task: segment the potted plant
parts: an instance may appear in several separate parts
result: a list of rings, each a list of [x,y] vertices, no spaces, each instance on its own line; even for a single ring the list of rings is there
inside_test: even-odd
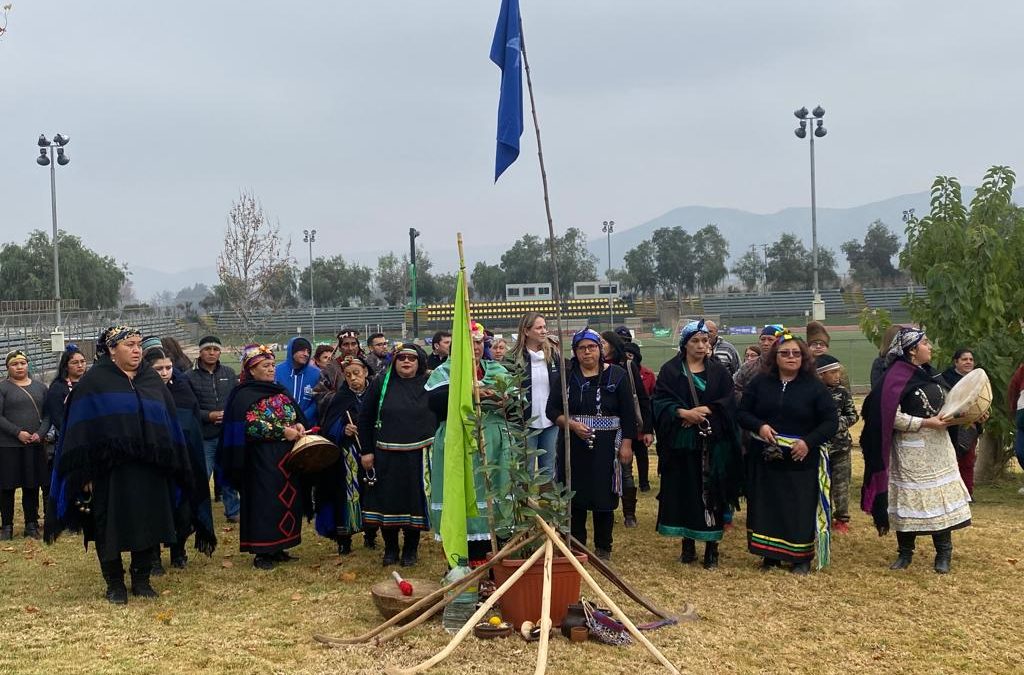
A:
[[[502,540],[539,529],[535,517],[541,518],[563,535],[568,532],[568,520],[572,491],[531,469],[543,451],[529,448],[529,438],[540,431],[530,429],[529,407],[521,386],[523,378],[522,368],[514,366],[509,377],[500,379],[494,388],[502,419],[503,431],[508,437],[510,449],[507,466],[484,462],[477,470],[488,486],[487,497],[493,504],[502,499],[510,502],[502,508],[491,508],[495,516],[494,529]],[[543,583],[543,562],[538,560],[501,598],[500,603],[503,618],[518,628],[524,621],[538,622],[540,618]],[[579,602],[581,579],[574,566],[565,557],[553,558],[552,575],[551,618],[554,626],[559,626],[567,613],[569,605]],[[501,585],[544,543],[542,538],[502,561],[493,568],[496,584]],[[507,489],[500,494],[489,487],[498,481],[489,479],[498,471],[508,471]],[[587,562],[586,554],[576,554],[579,562]]]

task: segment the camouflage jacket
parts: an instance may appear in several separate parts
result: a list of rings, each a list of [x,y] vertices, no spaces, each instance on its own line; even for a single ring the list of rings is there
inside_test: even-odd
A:
[[[847,388],[841,385],[829,388],[839,416],[838,431],[828,443],[830,453],[852,450],[852,439],[849,429],[860,419],[851,394]]]

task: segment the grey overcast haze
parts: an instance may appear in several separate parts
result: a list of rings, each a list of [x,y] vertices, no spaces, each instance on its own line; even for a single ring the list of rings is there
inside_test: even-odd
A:
[[[498,262],[501,252],[524,233],[547,233],[529,103],[520,159],[493,184],[499,70],[487,58],[500,0],[244,2],[34,1],[15,2],[0,50],[0,242],[23,241],[31,229],[50,229],[48,170],[34,164],[38,134],[67,133],[72,163],[56,172],[60,226],[131,267],[186,274],[178,286],[211,279],[188,278],[188,270],[212,270],[231,202],[243,188],[252,190],[293,241],[299,265],[307,264],[302,229],[317,228],[316,255],[337,255],[373,265],[377,251],[407,251],[410,225],[423,232],[422,246],[450,270],[457,230],[466,236],[467,263]],[[556,228],[580,227],[599,240],[602,220],[614,219],[619,234],[683,206],[719,207],[768,214],[809,204],[808,147],[794,136],[794,108],[824,105],[828,135],[817,144],[818,206],[848,208],[926,191],[936,174],[953,175],[974,186],[991,164],[1006,164],[1020,171],[1024,2],[848,1],[521,0],[527,53],[532,67]],[[821,234],[830,243],[864,235],[862,230]],[[810,242],[809,222],[797,220],[789,227]]]

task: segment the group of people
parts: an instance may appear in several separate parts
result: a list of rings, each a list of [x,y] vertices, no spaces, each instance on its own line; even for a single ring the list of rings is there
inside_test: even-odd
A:
[[[172,338],[145,337],[129,326],[104,330],[91,369],[77,346],[69,344],[49,389],[30,375],[26,354],[16,350],[6,356],[7,377],[0,386],[0,539],[12,538],[15,490],[21,488],[26,536],[54,540],[63,529],[79,530],[95,546],[111,603],[128,602],[121,552],[130,552],[131,594],[152,598],[151,574],[163,573],[160,551],[166,545],[175,568],[187,565],[186,539],[194,535],[197,550],[211,555],[215,546],[210,478],[229,522],[239,522],[239,545],[262,571],[294,558],[287,551],[300,543],[303,519],[314,519],[317,534],[334,540],[344,556],[360,533],[367,549],[383,538],[383,565],[416,565],[421,533],[440,535],[452,335],[443,331],[433,337],[430,356],[418,345],[370,334],[365,352],[357,330],[341,329],[335,345],[315,345],[301,336],[290,340],[281,363],[267,345],[248,345],[241,351],[239,376],[220,360],[223,346],[216,336],[203,337],[194,365]],[[859,417],[824,325],[812,321],[805,340],[778,323],[766,326],[742,358],[711,321],[691,320],[680,333],[677,353],[653,374],[628,329],[576,332],[566,357],[538,312],[524,315],[511,346],[475,322],[470,335],[481,402],[481,427],[497,493],[506,492],[510,438],[503,432],[498,384],[517,374],[537,472],[550,481],[571,482],[570,534],[586,545],[591,522],[596,555],[611,559],[615,513],[622,506],[624,527],[637,527],[637,494],[650,491],[648,449],[656,444],[661,481],[655,530],[662,536],[681,539],[680,562],[697,562],[696,542],[704,542],[703,567],[719,566],[718,545],[745,498],[748,549],[767,570],[785,563],[798,575],[829,563],[831,535],[848,531],[853,426]],[[953,530],[969,525],[973,459],[979,428],[955,427],[937,415],[947,389],[974,366],[970,351],[957,352],[953,368],[941,375],[931,368],[931,346],[923,331],[895,326],[885,338],[863,409],[865,476],[861,502],[882,535],[894,528],[898,544],[897,570],[910,566],[918,534],[933,536],[936,572],[950,571]],[[493,518],[509,505],[487,498],[474,456],[477,515],[467,520],[469,565],[482,564],[491,548]],[[287,461],[297,440],[311,433],[323,435],[341,449],[338,461],[316,474],[295,473]],[[1024,365],[1014,377],[1009,402],[1024,430]],[[48,498],[45,527],[40,528],[39,492]]]

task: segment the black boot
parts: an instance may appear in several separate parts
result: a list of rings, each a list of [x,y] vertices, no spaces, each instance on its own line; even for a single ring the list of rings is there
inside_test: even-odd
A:
[[[171,565],[177,569],[183,569],[186,567],[188,558],[185,549],[184,545],[174,545],[170,547]]]
[[[388,566],[397,564],[399,560],[399,530],[396,528],[382,528],[381,532],[384,543],[384,551],[382,559],[382,566]]]
[[[905,569],[911,565],[915,547],[915,535],[911,533],[897,532],[896,534],[898,546],[898,558],[890,566],[890,570],[901,570]]]
[[[412,566],[416,564],[418,560],[418,548],[420,537],[420,531],[412,528],[406,528],[404,531],[404,539],[400,565],[406,567]]]
[[[151,567],[145,567],[141,569],[134,569],[130,570],[132,587],[131,588],[132,595],[144,598],[155,598],[159,597],[158,593],[153,588],[150,583]]]
[[[935,572],[941,574],[947,574],[950,570],[953,545],[950,531],[945,532],[932,535],[933,541],[936,551],[936,555],[934,565]]]
[[[769,558],[764,556],[760,566],[761,571],[769,571],[777,567],[781,567],[781,560]]]
[[[686,564],[692,563],[696,561],[696,555],[695,540],[688,538],[683,538],[682,540],[681,555],[679,559],[681,563]]]
[[[807,576],[810,572],[810,561],[803,561],[805,562],[795,563],[791,569],[791,573],[800,576]]]
[[[371,549],[376,549],[376,542],[377,528],[369,528],[364,531],[364,548]]]
[[[101,562],[101,570],[107,585],[105,596],[108,601],[112,604],[119,605],[127,605],[128,597],[127,589],[124,582],[124,571],[120,560],[107,562]]]
[[[13,539],[13,525],[6,525],[1,527],[0,528],[0,541],[5,541]]]
[[[624,527],[629,528],[633,528],[637,527],[636,511],[637,499],[637,487],[628,488],[624,486],[622,497],[622,507],[624,519]]]
[[[41,539],[41,536],[38,524],[37,522],[33,522],[29,523],[26,523],[25,528],[24,534],[26,538],[37,539]]]
[[[709,570],[715,569],[718,567],[719,559],[718,542],[707,541],[705,545],[705,549],[703,563],[703,568]]]
[[[275,565],[275,561],[273,560],[272,556],[263,554],[256,554],[253,561],[254,568],[265,571],[268,571],[273,569]]]
[[[154,577],[160,577],[164,576],[166,572],[163,566],[161,558],[159,555],[153,557],[150,573]]]
[[[338,554],[343,556],[351,554],[352,550],[352,537],[349,535],[342,535],[338,537],[337,546]]]

